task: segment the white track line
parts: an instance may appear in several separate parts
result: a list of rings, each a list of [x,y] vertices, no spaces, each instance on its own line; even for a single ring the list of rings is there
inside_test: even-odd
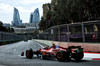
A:
[[[96,54],[88,53],[84,53],[84,57],[83,60],[92,60],[94,58],[100,58],[100,54]]]
[[[18,55],[20,57],[26,57],[24,54],[24,56]]]
[[[37,44],[43,48],[45,47],[43,46],[37,42],[36,41]]]
[[[16,49],[13,50],[16,51]]]

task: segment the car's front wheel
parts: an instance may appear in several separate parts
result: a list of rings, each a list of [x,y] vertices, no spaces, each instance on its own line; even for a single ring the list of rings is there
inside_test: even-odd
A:
[[[33,56],[33,50],[31,48],[30,50],[26,50],[26,58],[27,58],[31,59]]]

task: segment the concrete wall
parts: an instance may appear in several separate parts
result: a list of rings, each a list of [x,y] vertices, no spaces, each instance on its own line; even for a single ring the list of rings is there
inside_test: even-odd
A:
[[[77,43],[65,42],[58,42],[54,41],[42,40],[37,40],[33,39],[36,41],[47,45],[50,46],[52,46],[52,42],[59,46],[66,48],[68,48],[68,46],[80,46],[85,49],[83,51],[96,52],[100,52],[100,43]]]

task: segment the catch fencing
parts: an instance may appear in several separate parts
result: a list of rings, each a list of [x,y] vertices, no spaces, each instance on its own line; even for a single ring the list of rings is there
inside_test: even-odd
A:
[[[40,39],[44,40],[42,39],[47,40],[57,41],[70,42],[100,42],[100,20],[95,20],[97,21],[89,21],[76,23],[70,24],[66,24],[50,27],[52,28],[47,29],[41,33],[40,33],[33,37],[39,39]]]

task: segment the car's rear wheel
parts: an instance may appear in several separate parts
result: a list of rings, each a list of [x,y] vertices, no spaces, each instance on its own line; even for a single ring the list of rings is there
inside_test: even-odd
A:
[[[59,51],[56,53],[56,57],[58,61],[63,61],[68,60],[69,62],[70,59],[68,54],[66,53],[68,52],[63,51]]]
[[[58,61],[63,61],[63,57],[62,52],[58,52],[56,56]]]
[[[82,52],[77,53],[77,51],[74,51],[72,54],[72,58],[76,60],[76,61],[80,61],[84,56],[84,53]]]
[[[31,59],[33,56],[33,50],[31,48],[30,50],[26,50],[26,58],[27,58]]]
[[[47,57],[43,55],[42,54],[42,59],[45,59],[43,60],[47,59]]]

